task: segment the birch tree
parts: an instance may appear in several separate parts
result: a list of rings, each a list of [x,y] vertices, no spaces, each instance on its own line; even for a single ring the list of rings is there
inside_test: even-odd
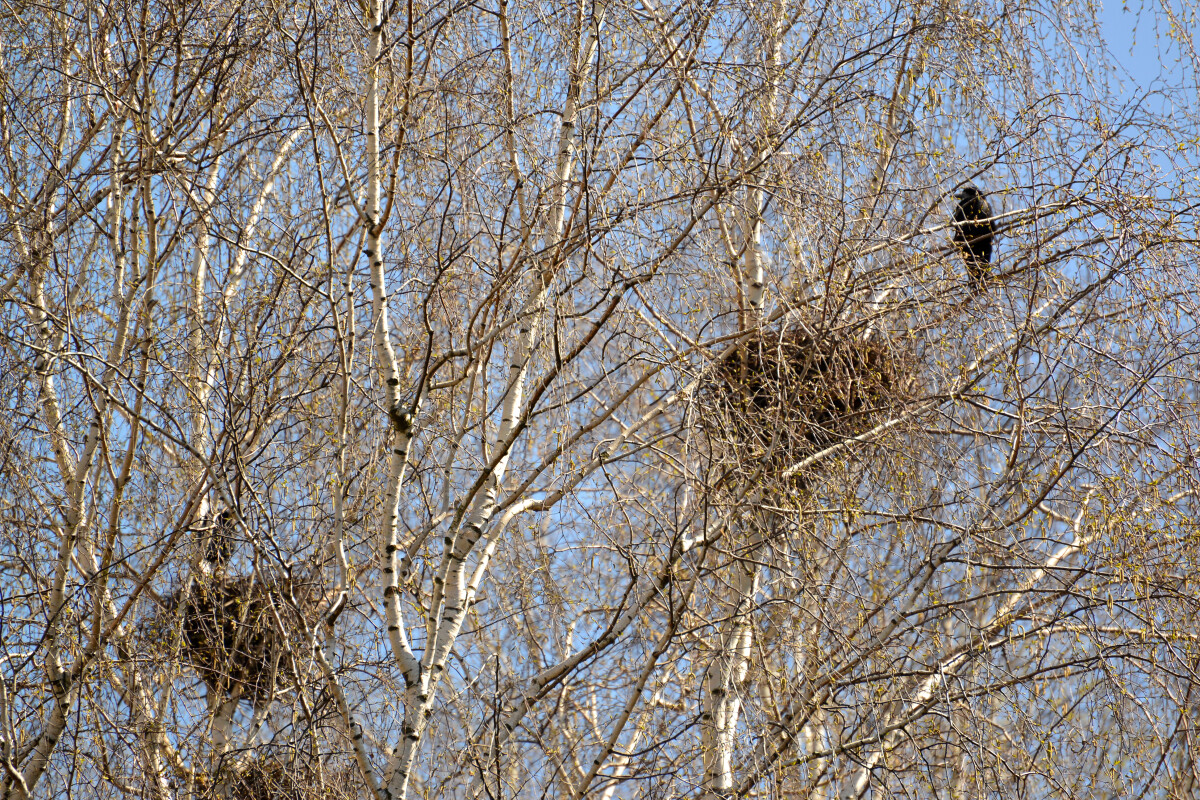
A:
[[[194,4],[86,2],[49,7],[17,4],[0,11],[0,287],[5,323],[0,342],[0,559],[0,793],[5,797],[312,798],[1183,797],[1197,792],[1196,384],[1200,355],[1196,282],[1197,93],[1189,6],[1145,7],[1163,26],[1164,76],[1152,91],[1121,85],[1089,4],[727,2],[634,0]],[[971,183],[987,193],[998,230],[989,280],[975,292],[949,225],[955,192]]]

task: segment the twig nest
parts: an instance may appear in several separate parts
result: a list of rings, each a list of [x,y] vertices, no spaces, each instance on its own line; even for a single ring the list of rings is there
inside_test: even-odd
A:
[[[784,329],[765,329],[744,340],[712,365],[710,377],[698,398],[700,418],[718,459],[731,465],[758,465],[770,471],[787,469],[830,445],[868,432],[912,395],[914,370],[912,360],[905,357],[886,336],[877,331],[869,336],[858,326],[843,326],[834,330],[813,328],[801,322]]]
[[[303,627],[295,609],[298,605],[304,621],[310,626],[316,623],[319,613],[311,586],[298,586],[287,582],[265,585],[251,576],[233,577],[201,575],[170,597],[171,607],[179,613],[173,639],[157,643],[175,645],[186,662],[194,668],[210,689],[232,699],[246,700],[258,708],[267,706],[279,691],[295,684],[297,677],[287,646],[291,642],[294,656],[304,652],[300,635]],[[170,627],[160,618],[153,627],[166,634]],[[287,598],[295,599],[295,607]]]
[[[343,759],[335,759],[335,763],[323,764],[314,759],[299,758],[288,760],[272,755],[259,755],[248,759],[241,759],[222,770],[229,776],[218,784],[225,796],[242,800],[353,800],[361,796],[362,785],[353,762]]]

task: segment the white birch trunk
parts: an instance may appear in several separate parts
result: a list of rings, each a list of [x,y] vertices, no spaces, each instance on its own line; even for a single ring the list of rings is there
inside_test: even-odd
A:
[[[410,647],[401,614],[398,583],[399,551],[399,500],[411,440],[415,409],[400,409],[399,368],[390,337],[389,303],[382,249],[382,164],[380,156],[379,67],[382,51],[384,21],[380,0],[371,0],[367,8],[368,48],[368,63],[364,116],[366,144],[367,202],[363,211],[367,230],[363,253],[369,264],[369,280],[372,293],[373,327],[377,356],[384,383],[386,405],[392,418],[392,443],[384,500],[384,516],[381,540],[384,553],[384,598],[388,636],[393,655],[401,669],[408,687],[419,685],[421,678],[419,665]]]
[[[382,164],[380,156],[379,74],[384,28],[383,9],[379,0],[370,0],[365,9],[368,34],[368,60],[364,104],[364,131],[366,139],[367,199],[363,211],[366,234],[363,253],[369,264],[369,281],[372,294],[373,328],[377,356],[384,383],[385,401],[392,423],[392,445],[386,482],[381,544],[384,555],[383,577],[386,624],[390,648],[405,679],[405,720],[399,750],[409,746],[413,728],[410,721],[426,678],[410,646],[401,613],[399,579],[399,499],[406,467],[416,408],[401,409],[399,388],[400,380],[399,368],[390,337],[389,302],[382,248]],[[403,797],[406,780],[397,785],[394,780],[383,790],[386,797]]]
[[[742,688],[747,675],[753,635],[752,614],[755,596],[758,592],[760,569],[755,560],[758,552],[761,535],[756,533],[745,559],[738,559],[732,566],[725,617],[717,646],[705,674],[703,683],[705,691],[701,719],[704,798],[729,798],[733,789],[733,753],[742,700]]]
[[[529,364],[538,340],[548,291],[558,264],[558,249],[563,236],[570,178],[574,172],[579,104],[585,73],[596,51],[596,23],[583,32],[584,9],[581,3],[576,10],[567,96],[561,123],[550,214],[543,242],[543,261],[532,276],[527,298],[523,304],[509,366],[509,374],[491,468],[482,476],[461,526],[453,537],[449,537],[429,614],[437,621],[430,625],[430,642],[421,661],[418,681],[409,683],[405,696],[405,716],[401,739],[389,768],[387,796],[405,799],[412,771],[442,675],[469,608],[465,563],[492,519],[496,506],[496,494],[503,479],[524,409],[524,392]],[[398,607],[398,591],[391,594]],[[395,558],[390,559],[395,578]],[[373,108],[368,101],[368,120]]]
[[[728,798],[734,789],[733,755],[742,702],[742,689],[748,672],[753,632],[752,611],[760,580],[758,552],[762,534],[757,530],[752,536],[747,556],[733,563],[726,604],[727,615],[714,653],[705,674],[701,716],[702,786],[705,798]],[[777,114],[779,61],[787,7],[785,0],[780,0],[773,7],[764,56],[764,70],[768,84],[763,110],[763,126],[751,154],[751,163],[759,165],[748,173],[747,207],[741,226],[743,242],[745,289],[752,325],[762,324],[766,259],[762,242],[763,216],[768,195],[763,187],[770,178],[771,153],[776,146],[774,126]]]
[[[190,305],[188,309],[188,349],[189,365],[188,384],[191,401],[190,434],[194,450],[207,455],[211,449],[211,439],[207,419],[208,398],[212,389],[210,367],[202,355],[206,350],[204,339],[205,307],[205,288],[207,281],[210,240],[208,225],[221,163],[219,157],[210,170],[207,180],[198,197],[193,196],[192,204],[198,215],[194,227],[195,248],[190,279]],[[208,513],[208,499],[203,497],[198,514],[202,519]],[[204,465],[196,465],[202,469]]]
[[[51,365],[61,337],[51,335],[44,285],[49,250],[52,241],[49,221],[32,251],[37,261],[34,265],[34,315],[46,343],[41,373],[44,396],[42,407],[45,422],[59,459],[68,501],[65,524],[61,530],[56,568],[49,597],[49,624],[46,636],[46,670],[54,701],[53,711],[20,781],[31,793],[44,772],[66,724],[67,714],[77,695],[78,676],[73,668],[64,667],[59,631],[66,603],[65,587],[78,539],[84,534],[89,522],[85,491],[94,456],[101,438],[101,428],[107,409],[107,400],[114,376],[124,358],[133,298],[139,287],[139,280],[127,289],[124,284],[126,264],[120,234],[123,207],[121,150],[118,133],[111,166],[109,232],[114,258],[113,300],[119,311],[101,379],[103,390],[96,393],[95,410],[78,459],[71,464],[55,393]]]

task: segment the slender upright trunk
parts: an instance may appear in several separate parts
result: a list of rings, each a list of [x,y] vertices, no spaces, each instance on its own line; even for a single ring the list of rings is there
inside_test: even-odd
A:
[[[734,787],[734,749],[742,702],[742,688],[748,672],[753,632],[752,613],[760,581],[759,550],[762,543],[762,531],[754,531],[745,550],[732,564],[725,604],[726,613],[715,649],[705,674],[701,721],[701,739],[704,797],[713,799],[730,797]],[[763,319],[766,276],[766,261],[762,240],[767,194],[764,186],[768,183],[771,170],[770,154],[775,147],[780,55],[787,8],[786,0],[779,0],[772,10],[772,16],[765,31],[764,73],[768,85],[762,108],[762,126],[749,156],[750,163],[759,165],[747,175],[749,185],[741,227],[745,285],[744,295],[749,306],[747,325],[760,325]]]
[[[753,633],[753,611],[760,578],[760,568],[757,563],[758,549],[762,542],[761,533],[755,532],[747,546],[747,554],[732,563],[722,632],[704,677],[704,706],[701,714],[703,777],[706,800],[730,797],[733,789],[733,755],[736,731],[742,703],[742,689],[748,673]]]
[[[430,642],[421,661],[418,681],[409,683],[405,696],[405,718],[400,742],[389,768],[388,796],[404,798],[440,680],[469,607],[470,594],[465,575],[466,560],[489,526],[496,509],[496,492],[501,483],[524,409],[524,394],[529,364],[537,344],[549,289],[559,265],[559,248],[564,234],[568,194],[575,165],[580,98],[587,69],[596,52],[596,32],[604,7],[599,7],[591,25],[584,31],[584,3],[576,7],[569,64],[567,93],[563,111],[548,222],[542,245],[542,259],[533,272],[521,310],[505,395],[501,404],[501,418],[493,449],[498,456],[476,492],[458,530],[448,540],[430,609]]]

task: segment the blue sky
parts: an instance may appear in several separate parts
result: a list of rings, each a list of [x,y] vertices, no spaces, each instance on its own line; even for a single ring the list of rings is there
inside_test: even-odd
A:
[[[1103,35],[1111,55],[1118,62],[1124,95],[1152,88],[1161,88],[1165,85],[1178,85],[1184,77],[1185,71],[1179,59],[1179,46],[1164,35],[1166,21],[1158,19],[1161,15],[1155,0],[1106,0],[1099,15]]]

